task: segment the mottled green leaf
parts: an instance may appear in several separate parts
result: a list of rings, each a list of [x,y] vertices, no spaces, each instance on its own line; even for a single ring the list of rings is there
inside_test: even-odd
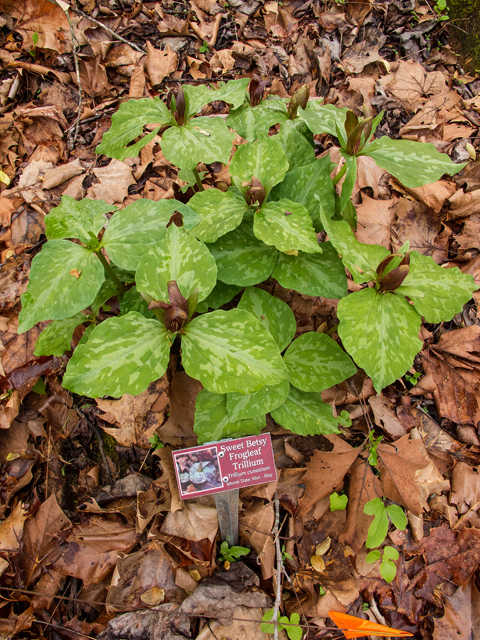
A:
[[[99,232],[106,222],[105,213],[113,211],[117,208],[100,200],[95,201],[88,198],[77,201],[73,198],[69,196],[63,196],[60,205],[52,209],[45,218],[46,231],[46,235],[49,240],[67,238],[76,238],[87,244],[92,241],[92,235],[96,238]]]
[[[267,137],[263,136],[257,141],[239,146],[233,157],[229,167],[229,171],[233,181],[242,193],[246,192],[249,187],[242,187],[242,183],[251,181],[252,177],[256,177],[262,183],[267,195],[274,185],[282,181],[288,169],[288,160],[281,144],[277,139],[277,136]]]
[[[309,435],[339,433],[338,420],[333,417],[332,407],[322,401],[321,393],[306,393],[290,385],[289,394],[284,404],[271,412],[273,419],[280,425],[294,433],[305,436]]]
[[[389,253],[388,249],[382,246],[374,244],[364,244],[359,242],[355,237],[352,229],[348,222],[344,220],[332,220],[321,207],[321,220],[332,244],[341,256],[344,264],[349,270],[355,283],[359,284],[373,280],[375,277],[375,272],[377,267],[380,263]]]
[[[216,241],[220,237],[239,226],[248,207],[243,197],[237,192],[230,190],[226,192],[213,188],[195,194],[189,201],[189,205],[198,215],[201,220],[190,232],[202,241],[211,243]]]
[[[282,125],[280,131],[277,136],[283,147],[289,163],[289,172],[299,167],[309,165],[315,161],[315,155],[313,135],[303,121],[297,118],[293,120],[287,119]]]
[[[310,215],[303,205],[284,198],[278,201],[268,202],[261,207],[255,214],[253,227],[255,235],[267,245],[274,246],[281,252],[299,250],[309,253],[321,253],[322,251],[317,239]]]
[[[410,253],[409,273],[401,286],[394,293],[406,295],[411,299],[418,313],[423,316],[426,322],[435,323],[451,320],[453,316],[462,311],[463,307],[471,298],[473,292],[479,288],[471,275],[462,273],[457,267],[443,268],[436,264],[431,257],[422,255],[414,251]],[[413,290],[419,293],[415,296]]]
[[[157,321],[147,319],[137,312],[131,312],[125,316],[109,318],[93,330],[87,343],[78,346],[69,362],[63,380],[63,386],[72,392],[94,398],[107,395],[117,397],[126,394],[137,395],[143,392],[153,380],[160,378],[164,373],[168,365],[170,350],[170,339],[164,326]]]
[[[267,99],[252,107],[248,102],[234,110],[232,110],[226,120],[227,125],[249,142],[253,142],[262,135],[268,135],[270,127],[276,124],[285,122],[288,118],[284,104],[277,99]]]
[[[267,279],[271,274],[277,260],[278,251],[273,247],[268,246],[254,236],[251,221],[244,221],[239,227],[221,238],[215,243],[207,245],[216,261],[218,272],[218,278],[225,283],[242,287],[255,285]]]
[[[216,162],[228,163],[232,149],[232,145],[235,134],[229,130],[223,119],[219,117],[199,117],[192,119],[182,126],[174,126],[166,130],[162,137],[162,150],[166,159],[181,168],[194,169],[200,161],[208,164]]]
[[[258,415],[251,419],[234,419],[227,413],[227,396],[224,394],[213,393],[204,388],[196,397],[194,425],[194,430],[198,436],[199,444],[220,440],[231,437],[236,438],[251,435],[258,435],[266,425],[266,415]]]
[[[116,285],[111,279],[107,278],[102,284],[94,300],[91,304],[92,315],[96,316],[98,314],[102,306],[113,296],[118,295],[118,290]]]
[[[284,287],[295,290],[300,293],[311,296],[319,296],[327,298],[338,299],[347,295],[347,281],[344,266],[336,251],[328,241],[318,245],[323,249],[323,254],[312,254],[300,252],[298,256],[279,254],[277,263],[271,275]]]
[[[346,167],[347,167],[345,177],[342,186],[339,207],[340,211],[343,211],[346,207],[352,195],[356,180],[357,174],[357,160],[355,156],[345,155]]]
[[[187,98],[189,116],[198,113],[203,106],[214,101],[223,101],[230,105],[232,109],[236,109],[242,105],[245,99],[247,90],[250,80],[249,78],[243,78],[236,80],[231,80],[226,83],[220,81],[218,89],[212,89],[205,85],[200,85],[196,86],[186,84],[182,87]]]
[[[320,202],[330,218],[335,212],[335,195],[332,181],[330,177],[330,159],[328,155],[306,166],[299,167],[286,174],[284,180],[272,189],[269,199],[276,201],[285,198],[303,205],[308,211],[312,219],[315,230],[319,232],[323,230],[320,214]]]
[[[271,295],[262,289],[255,287],[249,287],[244,292],[237,308],[243,309],[256,317],[272,336],[282,352],[287,347],[295,336],[296,328],[296,322],[294,314],[288,305],[283,301]]]
[[[229,285],[219,280],[212,291],[205,300],[201,301],[197,306],[195,310],[199,313],[207,312],[209,308],[216,309],[231,301],[242,288],[234,285]]]
[[[84,247],[66,240],[49,240],[33,260],[30,273],[30,279],[27,290],[22,296],[22,309],[19,316],[18,334],[27,331],[37,323],[43,320],[68,318],[89,306],[93,301],[105,278],[104,269],[99,260],[92,252]]]
[[[200,301],[206,298],[216,284],[217,269],[214,258],[204,244],[173,223],[167,230],[163,241],[153,246],[141,259],[137,271],[137,287],[140,292],[147,294],[155,300],[168,301],[168,282],[175,280],[183,296],[187,299],[194,290],[198,289]]]
[[[337,138],[337,126],[343,130],[348,109],[335,107],[334,105],[322,105],[315,101],[309,101],[306,110],[298,108],[298,117],[304,120],[311,132],[315,134],[329,133]]]
[[[113,114],[111,127],[103,136],[101,144],[96,149],[96,153],[105,155],[122,161],[130,157],[136,157],[142,148],[156,136],[161,125],[172,123],[172,115],[162,101],[157,97],[153,99],[147,98],[129,100],[121,104],[118,111]],[[136,143],[127,147],[134,139],[143,134],[143,127],[148,124],[159,124],[150,134],[144,136]]]
[[[152,319],[156,318],[152,310],[148,310],[148,303],[140,294],[135,286],[134,286],[126,291],[119,305],[122,315],[125,315],[132,311],[136,311],[146,318]]]
[[[234,420],[249,419],[264,415],[272,411],[282,405],[285,401],[288,395],[290,386],[286,380],[276,385],[270,385],[262,387],[259,391],[250,394],[234,393],[230,393],[226,394],[227,402],[227,408],[230,419]]]
[[[298,337],[287,350],[284,356],[284,361],[288,370],[291,384],[305,392],[320,392],[345,380],[356,373],[357,369],[350,358],[333,339],[323,333],[307,332]]]
[[[252,393],[269,384],[277,384],[288,377],[277,345],[271,336],[258,320],[244,310],[235,309],[228,311],[216,311],[199,316],[186,326],[182,340],[182,363],[188,375],[197,379],[209,390],[216,393],[227,393],[231,392]]]
[[[44,329],[37,340],[34,353],[35,356],[62,356],[65,352],[70,350],[73,333],[77,326],[89,321],[83,313],[77,313],[73,317],[60,320],[54,320],[49,326]]]
[[[164,199],[156,202],[144,199],[140,199],[130,204],[122,210],[115,213],[110,220],[102,241],[102,245],[107,251],[109,256],[115,264],[126,270],[136,270],[142,256],[155,244],[162,240],[165,235],[167,225],[175,211],[186,212],[189,219],[194,219],[198,222],[199,218],[188,206],[173,199]]]
[[[432,143],[423,143],[405,140],[395,140],[384,136],[372,142],[362,151],[362,155],[366,155],[375,160],[376,164],[393,175],[405,186],[409,188],[415,188],[438,181],[445,174],[454,175],[464,168],[467,163],[457,164],[453,163],[448,155],[438,152]]]
[[[383,388],[397,380],[412,366],[415,355],[421,350],[423,343],[418,337],[421,323],[421,318],[414,308],[403,297],[390,293],[379,293],[372,288],[367,288],[347,296],[339,301],[337,313],[340,323],[338,332],[344,346],[359,367],[363,368],[372,379],[375,389],[380,393]]]

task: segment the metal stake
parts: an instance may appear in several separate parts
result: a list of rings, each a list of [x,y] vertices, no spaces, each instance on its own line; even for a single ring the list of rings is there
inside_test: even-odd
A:
[[[221,537],[221,541],[227,541],[230,547],[238,545],[239,541],[238,523],[239,505],[239,489],[234,489],[215,494],[215,498]]]

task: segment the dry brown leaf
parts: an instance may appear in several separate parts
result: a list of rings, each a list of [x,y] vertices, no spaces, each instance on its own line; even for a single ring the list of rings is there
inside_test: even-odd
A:
[[[367,65],[378,62],[384,62],[383,56],[379,53],[380,45],[366,47],[364,42],[361,42],[354,45],[343,54],[341,61],[347,73],[356,74],[362,73]]]
[[[79,65],[80,78],[82,89],[91,97],[100,98],[108,92],[109,84],[105,67],[100,63],[99,58],[95,56],[96,57],[80,60]],[[76,74],[73,74],[74,81],[76,82]]]
[[[396,189],[403,193],[412,195],[417,200],[423,203],[432,209],[436,214],[440,213],[446,200],[450,198],[456,192],[456,187],[454,183],[442,180],[416,188],[409,188],[402,186],[394,177],[391,182],[395,189]]]
[[[170,414],[168,419],[158,432],[161,440],[169,444],[184,446],[194,446],[197,442],[197,436],[193,428],[196,398],[202,387],[200,382],[190,377],[184,372],[180,372],[176,371],[176,366],[172,366],[172,379],[168,391],[168,397],[170,408]]]
[[[430,461],[423,442],[419,440],[410,440],[407,434],[391,445],[382,442],[377,446],[378,460],[378,467],[380,471],[383,495],[408,509],[418,516],[422,513],[423,509],[419,487],[417,483],[417,472],[429,465]]]
[[[357,215],[357,230],[355,233],[356,238],[361,242],[367,244],[378,244],[384,246],[388,249],[391,250],[390,228],[396,218],[396,210],[399,200],[395,198],[388,200],[378,200],[370,198],[366,194],[362,194],[362,203],[356,207]]]
[[[459,245],[460,248],[465,251],[472,248],[480,248],[480,214],[476,213],[468,218],[465,222],[461,233],[454,236]]]
[[[223,640],[237,640],[241,638],[252,640],[273,640],[273,634],[266,634],[261,630],[262,620],[264,613],[261,608],[254,608],[243,606],[236,606],[233,610],[232,614],[235,619],[229,625],[224,625],[217,621],[212,621],[202,629],[196,640],[215,640],[219,638]],[[289,640],[285,630],[280,630],[278,636],[280,640]]]
[[[380,84],[389,92],[396,97],[402,102],[405,109],[409,112],[415,111],[421,103],[430,96],[438,94],[445,94],[448,90],[443,73],[439,71],[427,72],[421,64],[412,60],[405,61],[401,60],[398,67],[397,71],[380,79]]]
[[[129,98],[141,98],[144,96],[145,84],[145,74],[143,65],[139,64],[136,65],[133,73],[130,79],[129,92]]]
[[[89,198],[103,200],[109,204],[118,204],[122,203],[128,195],[128,187],[135,182],[133,177],[131,168],[125,163],[113,158],[107,166],[93,169],[92,172],[98,180],[98,183],[92,183],[87,192]]]
[[[234,68],[236,63],[235,59],[232,55],[231,50],[224,49],[215,53],[209,62],[210,67],[213,72],[218,74],[223,73],[230,70]]]
[[[275,545],[271,533],[274,522],[274,514],[273,503],[262,504],[254,503],[253,505],[242,512],[239,518],[239,531],[241,536],[246,539],[251,546],[255,551],[260,560],[262,575],[264,579],[268,579],[272,577],[274,568],[275,558]]]
[[[106,413],[100,417],[105,421],[119,426],[109,428],[102,425],[103,429],[117,441],[120,445],[128,447],[134,445],[148,450],[151,446],[149,440],[164,420],[164,415],[167,405],[163,403],[158,412],[155,406],[162,397],[166,397],[166,391],[168,384],[166,378],[162,378],[151,383],[145,391],[137,396],[126,394],[117,400],[96,399],[97,406]]]
[[[66,38],[64,34],[69,33],[69,25],[65,13],[58,5],[45,0],[3,0],[1,8],[2,12],[16,19],[15,30],[23,36],[23,47],[26,52],[34,47],[33,36],[36,31],[38,38],[36,45],[39,49],[50,49],[61,54],[71,49],[70,38]]]
[[[163,52],[154,48],[152,44],[147,40],[147,55],[145,63],[145,67],[149,76],[152,87],[156,87],[161,84],[164,78],[168,76],[177,69],[177,55],[168,44]]]
[[[184,502],[184,508],[173,513],[168,513],[161,528],[161,532],[167,535],[186,539],[195,542],[207,539],[213,542],[218,530],[218,517],[216,508],[197,503],[190,501]]]
[[[480,500],[480,475],[470,466],[463,462],[457,462],[452,473],[452,482],[450,499],[450,503],[457,505],[458,511],[462,514],[467,512],[469,508],[477,504]]]
[[[51,189],[76,176],[83,174],[85,170],[82,166],[80,161],[77,157],[75,160],[46,171],[43,178],[43,189]]]
[[[403,424],[398,418],[395,411],[395,406],[391,400],[388,397],[381,395],[369,397],[369,403],[373,411],[376,425],[383,429],[393,440],[397,440],[405,435],[407,430]]]
[[[472,623],[472,580],[464,588],[460,587],[457,590],[452,596],[446,596],[444,613],[443,618],[434,618],[434,625],[433,640],[472,640],[472,631],[475,627]]]
[[[454,219],[466,217],[478,211],[480,204],[480,189],[476,189],[476,190],[466,193],[462,190],[457,191],[449,200],[451,207],[449,213],[448,219]]]
[[[311,460],[306,466],[307,470],[301,481],[306,485],[304,496],[299,501],[299,507],[296,515],[297,517],[308,512],[313,507],[315,503],[334,491],[343,481],[346,474],[360,452],[361,447],[354,449],[347,443],[337,436],[328,434],[327,438],[335,445],[332,451],[315,451]]]
[[[13,553],[20,548],[22,541],[25,522],[28,516],[29,507],[18,503],[8,518],[0,523],[0,550]]]
[[[382,497],[382,488],[379,478],[374,475],[372,468],[363,458],[357,458],[352,466],[350,478],[349,493],[349,500],[347,506],[347,517],[343,531],[338,541],[349,546],[357,553],[366,541],[372,518],[364,513],[363,509],[366,503],[378,497]]]

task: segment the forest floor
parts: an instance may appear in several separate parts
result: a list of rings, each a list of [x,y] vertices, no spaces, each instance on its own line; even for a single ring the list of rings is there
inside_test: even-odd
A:
[[[4,638],[183,640],[263,639],[259,621],[275,597],[274,493],[280,502],[280,537],[286,553],[282,601],[284,615],[300,614],[304,639],[343,637],[327,615],[332,609],[408,631],[423,640],[480,639],[480,478],[476,470],[480,462],[480,293],[449,323],[421,326],[424,346],[411,371],[378,395],[364,372],[322,393],[324,400],[349,413],[353,425],[339,435],[302,437],[270,424],[278,474],[277,482],[245,489],[240,492],[240,536],[250,553],[227,570],[219,559],[218,521],[213,497],[180,502],[171,460],[172,447],[194,444],[193,411],[197,386],[183,373],[177,374],[169,397],[165,380],[155,381],[141,396],[106,399],[73,398],[60,384],[68,357],[34,357],[35,342],[45,323],[17,336],[20,296],[25,293],[31,261],[45,241],[45,216],[66,195],[102,199],[121,208],[139,198],[188,197],[174,167],[166,161],[155,139],[136,158],[120,162],[94,153],[122,100],[165,94],[180,83],[207,82],[257,75],[270,80],[269,94],[285,97],[306,83],[311,95],[363,115],[363,107],[386,112],[378,132],[393,137],[428,142],[467,166],[454,177],[411,190],[362,157],[353,196],[358,216],[357,239],[396,250],[408,239],[411,247],[447,267],[454,264],[480,282],[480,163],[473,158],[480,152],[480,80],[464,71],[448,42],[457,25],[441,18],[442,11],[420,1],[220,0],[79,0],[68,12],[77,43],[82,99],[77,127],[79,93],[65,0],[1,0],[0,5],[0,170],[6,175],[0,191],[0,395],[0,638]],[[365,543],[371,518],[363,513],[364,504],[379,495],[404,507],[409,519],[404,532],[391,527],[386,543],[400,551],[396,575],[390,585],[383,579],[378,562],[367,564]],[[337,301],[282,291],[295,314],[299,334],[322,327],[335,335]],[[315,135],[317,153],[337,153],[337,139]],[[347,510],[330,510],[331,493],[348,495]],[[212,184],[229,176],[218,166],[208,166],[206,180]],[[166,447],[155,449],[150,444],[154,432]],[[102,317],[118,304],[113,298]]]

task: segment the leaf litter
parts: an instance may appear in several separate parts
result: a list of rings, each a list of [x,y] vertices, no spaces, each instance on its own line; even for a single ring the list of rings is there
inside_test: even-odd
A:
[[[19,0],[0,7],[0,169],[11,184],[2,184],[0,196],[1,289],[0,542],[1,633],[4,637],[199,638],[265,637],[260,628],[263,612],[272,606],[276,582],[273,499],[276,491],[281,506],[281,537],[287,574],[282,599],[285,615],[300,614],[306,638],[338,638],[327,612],[356,615],[429,639],[467,638],[480,616],[478,569],[480,558],[480,438],[480,323],[477,306],[469,304],[451,322],[421,327],[424,346],[409,374],[377,395],[364,372],[321,393],[324,401],[348,413],[353,425],[339,436],[293,436],[269,419],[279,475],[277,483],[243,490],[240,495],[240,537],[251,552],[227,571],[220,564],[218,522],[213,498],[179,501],[170,448],[194,445],[193,415],[200,384],[172,365],[169,393],[164,378],[154,382],[140,397],[74,399],[60,385],[69,352],[60,358],[34,356],[39,326],[17,337],[20,296],[25,292],[30,263],[45,237],[44,217],[63,195],[98,198],[122,208],[141,198],[155,200],[180,194],[185,185],[153,139],[135,160],[108,160],[93,153],[121,101],[162,94],[181,83],[258,76],[270,79],[269,94],[285,97],[306,83],[311,95],[364,116],[373,109],[386,112],[378,133],[428,143],[468,165],[456,177],[410,190],[363,157],[354,189],[358,240],[396,250],[409,238],[413,248],[445,267],[457,266],[480,282],[479,228],[480,170],[472,150],[479,150],[480,80],[463,72],[448,44],[448,29],[427,4],[351,2],[224,0],[148,3],[83,0],[68,12],[78,48],[83,101],[75,144],[78,90],[69,24],[61,2]],[[409,524],[403,532],[391,525],[386,542],[400,553],[395,579],[386,583],[377,564],[367,564],[365,544],[372,519],[364,510],[367,503],[380,497],[405,508]],[[287,302],[295,314],[298,335],[311,330],[335,335],[337,301],[304,296],[275,285],[274,295]],[[316,155],[338,154],[337,140],[326,134],[315,136]],[[207,186],[229,182],[229,172],[213,165],[205,166]],[[346,509],[330,510],[331,493],[348,498]],[[201,115],[226,114],[221,103],[213,103]],[[72,333],[72,348],[78,344],[85,328],[82,324]],[[103,320],[117,302],[114,297],[99,310]]]

